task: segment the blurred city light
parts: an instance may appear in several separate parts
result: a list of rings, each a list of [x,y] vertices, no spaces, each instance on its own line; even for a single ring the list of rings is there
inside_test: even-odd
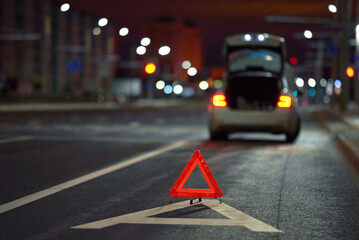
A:
[[[173,92],[178,95],[182,93],[183,91],[183,87],[180,85],[176,85],[175,87],[174,85]]]
[[[293,96],[296,97],[298,96],[298,90],[294,90],[296,91],[293,91]]]
[[[214,88],[219,89],[223,87],[223,83],[222,80],[218,79],[216,79],[213,84],[214,86]]]
[[[342,84],[342,82],[338,79],[336,80],[335,80],[334,84],[335,88],[341,88]]]
[[[150,38],[146,37],[144,37],[143,39],[142,37],[141,44],[143,46],[148,46],[151,42]]]
[[[157,80],[156,87],[159,91],[160,90],[164,89],[165,85],[165,82],[163,80],[159,80],[158,82]]]
[[[202,90],[207,90],[209,86],[208,82],[203,80],[203,82],[202,80],[199,84],[199,88]]]
[[[290,57],[289,59],[289,63],[292,65],[297,65],[298,63],[298,59],[295,57]]]
[[[187,70],[187,74],[190,76],[195,76],[197,73],[197,69],[195,67],[191,67]]]
[[[252,39],[251,35],[247,34],[244,36],[244,38],[246,41],[250,41]]]
[[[165,89],[163,90],[165,94],[171,94],[173,90],[173,87],[171,85],[167,85],[163,88]]]
[[[311,39],[313,36],[312,32],[309,30],[305,30],[304,33],[304,37],[308,39]]]
[[[187,60],[186,60],[182,62],[182,68],[185,69],[189,69],[191,66],[191,62]]]
[[[136,50],[136,53],[139,55],[144,55],[146,52],[146,47],[142,46],[138,46]]]
[[[264,41],[265,39],[264,35],[263,34],[259,34],[261,35],[258,35],[257,39],[260,41]]]
[[[93,35],[97,35],[96,36],[100,34],[101,33],[101,29],[99,27],[95,27],[93,30]]]
[[[60,8],[61,12],[65,12],[69,10],[70,8],[70,4],[66,3],[65,3],[63,4],[62,4]]]
[[[169,46],[163,46],[159,48],[158,53],[163,56],[167,55],[169,54],[171,50]]]
[[[335,5],[331,4],[328,6],[329,11],[333,13],[336,13],[337,11],[337,7]]]
[[[315,97],[316,93],[316,90],[314,88],[310,88],[308,92],[309,96],[311,97]]]
[[[349,66],[350,67],[347,67],[346,71],[346,75],[350,78],[352,78],[355,74],[355,72],[353,68]]]
[[[295,82],[298,87],[302,88],[304,85],[304,80],[303,79],[298,77],[299,78],[296,78]]]
[[[340,88],[335,88],[334,90],[335,94],[340,95],[342,91],[342,89]]]
[[[308,81],[308,85],[313,88],[316,86],[316,80],[312,78],[309,78]]]
[[[320,80],[320,86],[322,87],[326,87],[327,85],[327,80],[323,78]]]
[[[120,36],[124,36],[128,35],[129,31],[130,30],[126,27],[124,27],[119,30],[119,34]]]
[[[327,85],[325,91],[327,95],[331,96],[333,93],[333,82],[330,78],[327,83]]]
[[[100,20],[99,18],[98,25],[101,27],[103,27],[107,25],[108,23],[108,19],[106,18],[101,18]]]
[[[147,63],[145,66],[145,72],[148,74],[153,74],[156,70],[156,65],[153,63]]]

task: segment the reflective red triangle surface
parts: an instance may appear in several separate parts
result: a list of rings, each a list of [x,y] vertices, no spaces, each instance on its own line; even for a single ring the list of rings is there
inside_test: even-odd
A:
[[[177,180],[168,194],[173,197],[192,197],[199,198],[203,197],[210,198],[219,198],[223,195],[219,187],[201,153],[198,149],[195,152],[187,164]],[[194,169],[198,165],[210,189],[184,189],[183,187],[186,182]]]

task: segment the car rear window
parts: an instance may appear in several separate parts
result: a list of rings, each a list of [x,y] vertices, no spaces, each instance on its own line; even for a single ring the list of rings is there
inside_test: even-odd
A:
[[[231,72],[246,71],[255,70],[262,71],[266,71],[278,73],[281,71],[281,58],[280,54],[274,51],[268,49],[264,49],[258,48],[260,49],[241,49],[230,53],[228,57],[228,70]]]

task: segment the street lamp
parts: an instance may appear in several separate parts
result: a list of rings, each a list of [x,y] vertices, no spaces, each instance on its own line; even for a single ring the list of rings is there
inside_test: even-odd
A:
[[[305,30],[304,33],[304,37],[308,39],[311,39],[313,36],[312,32],[309,30]]]
[[[146,52],[146,47],[142,46],[138,46],[136,50],[136,53],[139,55],[144,55]]]
[[[129,32],[129,29],[126,27],[124,27],[119,30],[119,35],[122,36],[127,36]]]
[[[108,23],[108,19],[106,18],[101,18],[100,20],[99,18],[98,25],[101,27],[103,27],[107,25]]]
[[[141,43],[142,46],[147,46],[151,43],[151,39],[147,37],[143,37],[145,38],[142,38]]]
[[[159,48],[158,53],[162,56],[168,55],[169,54],[171,50],[169,46],[163,46]]]
[[[195,67],[191,67],[187,70],[187,74],[190,76],[195,76],[197,73],[197,69]]]
[[[337,11],[337,7],[335,5],[331,4],[328,6],[329,11],[333,13],[336,13]]]
[[[70,4],[66,3],[65,3],[63,4],[62,4],[60,8],[61,12],[65,12],[69,10],[70,8]]]

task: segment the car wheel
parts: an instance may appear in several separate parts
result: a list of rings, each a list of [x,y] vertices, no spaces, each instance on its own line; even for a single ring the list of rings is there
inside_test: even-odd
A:
[[[210,140],[215,140],[213,141],[220,140],[227,140],[228,136],[228,134],[224,132],[210,132]]]
[[[293,143],[295,141],[299,134],[300,128],[300,120],[298,117],[297,122],[297,123],[295,131],[292,133],[286,133],[286,142],[289,143]]]

